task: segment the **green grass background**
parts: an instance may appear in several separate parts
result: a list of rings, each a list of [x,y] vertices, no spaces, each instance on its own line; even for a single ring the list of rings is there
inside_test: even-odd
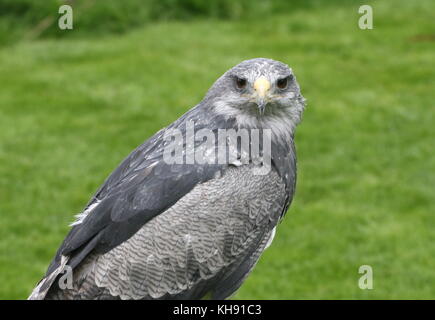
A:
[[[6,18],[0,21],[4,35],[16,30],[14,38],[9,35],[0,47],[0,299],[25,299],[43,273],[67,231],[75,213],[80,212],[94,191],[129,152],[162,127],[168,125],[201,99],[210,85],[227,69],[246,58],[267,57],[287,62],[294,70],[309,105],[296,135],[299,175],[296,197],[271,246],[263,255],[255,270],[234,298],[241,299],[435,299],[435,107],[434,103],[435,67],[435,3],[431,1],[382,0],[374,1],[321,2],[275,10],[259,10],[253,15],[205,18],[206,14],[190,19],[157,19],[120,32],[86,32],[76,29],[65,37],[47,34],[32,40],[25,37],[27,21],[16,25]],[[370,3],[374,10],[374,30],[360,30],[357,26],[359,5]],[[364,264],[372,265],[374,273],[374,290],[361,290],[358,286],[358,267]]]

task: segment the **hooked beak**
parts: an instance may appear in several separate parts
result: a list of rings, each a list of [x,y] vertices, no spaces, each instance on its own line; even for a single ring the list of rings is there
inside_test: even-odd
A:
[[[263,76],[261,76],[254,82],[254,86],[253,86],[257,94],[257,104],[259,109],[260,115],[263,115],[265,110],[266,104],[267,106],[266,96],[271,86],[271,85],[268,79]]]

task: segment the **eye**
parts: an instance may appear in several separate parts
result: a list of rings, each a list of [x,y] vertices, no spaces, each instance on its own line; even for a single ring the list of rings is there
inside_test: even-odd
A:
[[[284,90],[282,89],[287,89],[289,82],[293,80],[293,75],[290,75],[287,77],[279,79],[276,81],[276,85],[279,89]]]
[[[279,89],[286,89],[288,85],[290,78],[290,76],[283,78],[277,80],[276,84]]]
[[[235,82],[237,89],[245,89],[247,84],[247,80],[243,78],[236,77],[235,80]]]

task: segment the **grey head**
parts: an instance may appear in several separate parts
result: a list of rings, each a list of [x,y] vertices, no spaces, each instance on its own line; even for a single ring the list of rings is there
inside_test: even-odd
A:
[[[305,104],[305,100],[301,94],[300,89],[292,69],[282,62],[264,58],[258,58],[244,61],[230,69],[217,80],[207,93],[204,101],[213,107],[214,111],[227,117],[235,118],[240,126],[255,127],[262,127],[269,126],[278,131],[287,129],[288,133],[292,134],[294,128],[300,121]]]

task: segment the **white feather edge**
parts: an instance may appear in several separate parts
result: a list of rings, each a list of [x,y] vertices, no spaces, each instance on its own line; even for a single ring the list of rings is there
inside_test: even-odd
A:
[[[271,234],[267,242],[264,250],[268,248],[271,245],[276,233],[276,228],[275,226],[272,230]]]
[[[88,208],[82,212],[76,215],[75,214],[76,220],[70,224],[70,226],[74,226],[82,223],[84,219],[88,216],[88,214],[92,211],[98,206],[101,201],[102,200],[97,200],[97,201],[88,206]]]

